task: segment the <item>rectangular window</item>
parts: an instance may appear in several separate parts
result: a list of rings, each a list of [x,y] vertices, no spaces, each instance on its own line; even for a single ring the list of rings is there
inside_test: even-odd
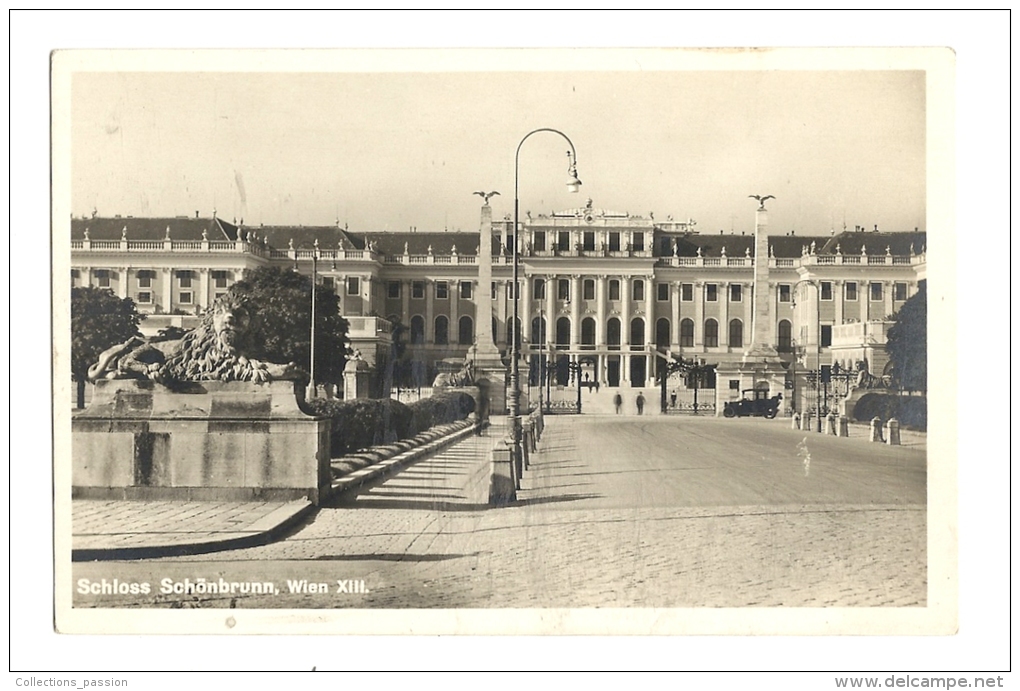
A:
[[[902,282],[894,283],[894,301],[903,301],[907,300],[908,284]]]
[[[822,281],[820,284],[821,300],[826,301],[831,301],[833,298],[833,286],[832,282],[828,281]]]
[[[137,300],[139,304],[151,304],[152,300],[152,293],[149,291],[140,291],[138,294],[138,298]]]
[[[620,294],[620,281],[615,279],[609,281],[609,300],[614,301],[618,301],[621,299]]]
[[[880,282],[870,282],[870,301],[883,301],[883,284]]]
[[[583,300],[595,300],[595,281],[591,279],[585,279],[583,282]]]
[[[179,295],[179,304],[192,304],[192,291],[182,291]]]
[[[729,389],[733,391],[739,391],[740,387],[740,380],[729,380]]]
[[[179,286],[182,288],[191,288],[192,284],[192,272],[188,270],[178,271]]]
[[[609,232],[609,251],[618,252],[621,248],[621,234],[618,232]]]
[[[644,280],[635,280],[633,283],[633,294],[632,299],[636,301],[644,300]]]
[[[509,302],[515,298],[515,284],[512,282],[507,282],[506,287],[506,298]]]
[[[570,235],[569,231],[559,231],[557,238],[557,249],[560,251],[569,251],[570,247]]]
[[[558,279],[558,299],[566,301],[566,300],[570,300],[570,283],[568,279]]]
[[[498,294],[498,287],[496,282],[491,282],[491,298],[494,302],[497,298]]]
[[[633,235],[633,249],[636,251],[644,251],[644,233],[640,232],[635,232]]]
[[[94,272],[94,273],[98,287],[105,288],[110,288],[110,272],[107,270],[98,270]]]
[[[711,283],[705,283],[705,296],[706,302],[716,302],[718,299],[718,288],[717,284]]]
[[[472,283],[469,281],[460,281],[460,299],[472,299]]]
[[[412,281],[412,293],[411,297],[414,299],[424,299],[425,295],[425,281]]]
[[[535,278],[533,285],[533,290],[535,298],[540,300],[545,299],[546,295],[545,291],[546,285],[545,279]]]
[[[505,238],[505,246],[507,254],[512,254],[514,250],[514,234],[507,234]]]
[[[401,285],[399,281],[389,281],[387,284],[387,297],[391,299],[399,299],[401,295]]]
[[[214,288],[227,288],[227,283],[228,277],[226,271],[213,271],[212,276],[214,283]]]
[[[693,284],[689,283],[685,283],[681,285],[681,300],[685,302],[689,302],[693,301]]]
[[[848,301],[857,301],[857,283],[853,281],[848,281],[844,284],[845,300]]]
[[[788,284],[779,284],[778,289],[779,302],[791,302],[791,286]]]
[[[137,273],[138,284],[139,288],[150,288],[152,284],[152,280],[154,272],[147,270],[142,270]]]
[[[445,300],[449,299],[449,289],[447,281],[436,281],[436,299],[441,300]]]
[[[322,286],[329,288],[335,288],[335,278],[332,276],[322,276]]]
[[[661,302],[669,301],[670,297],[670,287],[668,283],[658,283],[657,286],[657,300]]]
[[[823,324],[820,328],[821,328],[821,347],[830,347],[832,344],[832,325]]]
[[[730,284],[729,288],[730,298],[730,302],[742,302],[742,284]]]
[[[545,251],[546,247],[546,235],[545,231],[535,231],[533,235],[534,240],[533,241],[534,251]]]
[[[585,251],[595,251],[595,235],[594,231],[584,231],[582,238],[582,249]]]
[[[346,281],[347,295],[356,296],[360,294],[360,281],[359,277],[351,276],[352,277],[347,277]]]

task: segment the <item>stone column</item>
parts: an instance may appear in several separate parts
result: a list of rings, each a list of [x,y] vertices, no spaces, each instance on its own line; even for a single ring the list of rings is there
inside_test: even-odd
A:
[[[520,274],[521,283],[519,287],[521,292],[520,297],[520,309],[519,309],[521,324],[522,340],[526,340],[527,344],[522,342],[521,347],[522,354],[528,355],[531,351],[531,338],[530,334],[531,326],[531,277],[527,276],[522,269],[518,274]]]
[[[412,283],[410,280],[400,280],[401,300],[401,322],[405,327],[409,327],[411,317],[410,310],[410,302]]]
[[[570,349],[575,350],[579,349],[580,339],[580,320],[581,290],[580,275],[575,274],[571,276],[570,282],[571,314],[571,338]]]
[[[492,272],[492,208],[486,204],[481,207],[480,241],[477,259],[478,265],[478,284],[475,293],[476,314],[475,325],[475,340],[477,347],[477,356],[480,360],[485,358],[499,362],[499,357],[491,324],[493,312],[491,294]]]
[[[842,280],[832,281],[833,290],[834,312],[834,324],[839,325],[843,323],[844,296],[843,291],[844,289]]]
[[[890,315],[892,315],[894,309],[893,296],[893,291],[894,283],[890,281],[883,281],[883,294],[885,306],[885,313],[883,316],[884,319],[889,319]]]
[[[871,296],[870,285],[871,281],[863,281],[859,283],[859,292],[858,299],[863,301],[861,309],[861,321],[865,323],[871,320]]]
[[[371,275],[366,276],[362,282],[363,286],[363,294],[361,316],[370,315],[373,310],[373,276]]]
[[[545,312],[546,326],[546,343],[551,345],[555,340],[555,325],[557,316],[556,311],[556,296],[555,292],[557,288],[555,275],[547,275],[545,284],[546,306]]]
[[[119,274],[118,279],[118,296],[122,299],[128,296],[129,267],[123,267],[118,270]]]
[[[630,277],[626,275],[620,275],[621,302],[620,315],[621,329],[621,385],[630,387],[630,353],[631,289]]]
[[[654,289],[654,277],[650,276],[644,278],[645,284],[645,311],[646,315],[645,326],[645,345],[650,344],[654,342],[655,301],[656,297]]]
[[[670,283],[670,293],[671,297],[670,312],[672,325],[671,332],[671,349],[675,352],[679,352],[680,345],[680,323],[682,318],[681,311],[681,284],[678,280]]]
[[[201,268],[199,271],[199,280],[198,299],[197,303],[200,309],[205,312],[209,305],[210,279],[210,270],[207,268]]]
[[[704,282],[697,280],[694,284],[695,301],[694,328],[694,344],[695,352],[701,352],[704,342]]]
[[[168,313],[172,311],[172,298],[173,270],[165,267],[162,271],[162,305],[164,313]]]
[[[742,289],[745,294],[741,297],[744,301],[743,332],[743,338],[746,345],[752,334],[753,310],[753,283],[742,283]],[[745,351],[747,347],[745,344]]]
[[[467,345],[472,344],[461,344],[459,338],[459,307],[460,281],[455,279],[450,281],[449,293],[450,297],[449,322],[448,332],[449,336],[449,340],[450,344]]]
[[[751,358],[776,357],[777,353],[774,346],[775,313],[772,309],[772,290],[769,284],[769,253],[768,212],[760,207],[756,212],[755,225],[754,283],[751,339],[750,346],[745,353],[745,360]]]
[[[725,352],[728,352],[729,342],[729,290],[730,282],[724,281],[719,284],[720,313],[719,314],[719,345],[725,347]]]
[[[430,278],[425,278],[425,303],[426,311],[425,322],[424,343],[428,345],[434,343],[434,281]]]
[[[605,348],[607,342],[606,333],[607,309],[607,275],[598,275],[596,278],[596,302],[597,306],[596,323],[596,344],[599,349]]]

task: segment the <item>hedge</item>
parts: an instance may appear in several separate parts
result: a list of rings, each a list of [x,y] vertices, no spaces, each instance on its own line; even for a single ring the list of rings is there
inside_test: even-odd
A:
[[[392,443],[412,437],[434,426],[465,419],[475,408],[474,400],[470,395],[460,392],[437,393],[431,397],[407,405],[392,399],[358,399],[347,401],[324,399],[313,399],[305,404],[306,413],[331,419],[330,449],[331,457],[338,458],[372,446]]]
[[[869,422],[872,418],[877,417],[884,421],[895,417],[902,427],[919,430],[927,430],[927,411],[926,398],[921,396],[901,396],[893,394],[867,393],[854,405],[853,416],[856,421]]]
[[[407,405],[391,399],[357,399],[346,401],[323,399],[313,399],[306,404],[309,414],[331,418],[331,457],[343,456],[357,450],[380,444],[390,443],[410,436],[411,412]]]
[[[475,410],[475,402],[473,397],[466,393],[460,392],[442,392],[409,404],[412,415],[410,435],[417,434],[437,425],[445,424],[464,419]]]

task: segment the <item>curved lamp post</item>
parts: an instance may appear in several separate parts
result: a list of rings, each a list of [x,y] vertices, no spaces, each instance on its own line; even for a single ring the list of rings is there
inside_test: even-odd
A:
[[[519,367],[520,347],[516,325],[519,321],[519,247],[520,243],[519,230],[519,155],[524,142],[533,135],[540,132],[550,132],[561,136],[568,144],[570,148],[567,153],[569,163],[568,168],[567,189],[573,193],[578,192],[581,184],[576,172],[576,151],[569,137],[558,130],[550,128],[538,128],[526,134],[519,143],[515,155],[515,169],[512,260],[514,293],[513,306],[513,325],[511,343],[511,361],[510,384],[511,393],[509,409],[510,429],[514,458],[514,465],[518,472],[518,481],[520,476],[522,461],[520,407],[520,378]]]

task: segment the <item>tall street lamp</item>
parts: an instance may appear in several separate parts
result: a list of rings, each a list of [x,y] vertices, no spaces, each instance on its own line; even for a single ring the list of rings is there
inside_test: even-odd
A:
[[[316,295],[318,248],[318,242],[316,238],[314,249],[312,253],[312,274],[311,297],[311,316],[310,339],[310,376],[305,396],[307,401],[316,397],[315,374],[315,309]]]
[[[568,192],[577,193],[581,185],[576,172],[576,151],[569,137],[558,130],[550,128],[538,128],[526,134],[519,143],[515,155],[515,172],[512,257],[514,294],[513,303],[513,324],[511,342],[511,361],[510,384],[511,393],[509,409],[510,429],[514,458],[514,466],[519,469],[522,457],[521,440],[519,360],[520,354],[520,346],[517,327],[519,320],[519,248],[520,244],[519,231],[519,155],[524,142],[533,135],[540,132],[550,132],[560,136],[571,146],[567,153],[569,163],[567,184]]]

